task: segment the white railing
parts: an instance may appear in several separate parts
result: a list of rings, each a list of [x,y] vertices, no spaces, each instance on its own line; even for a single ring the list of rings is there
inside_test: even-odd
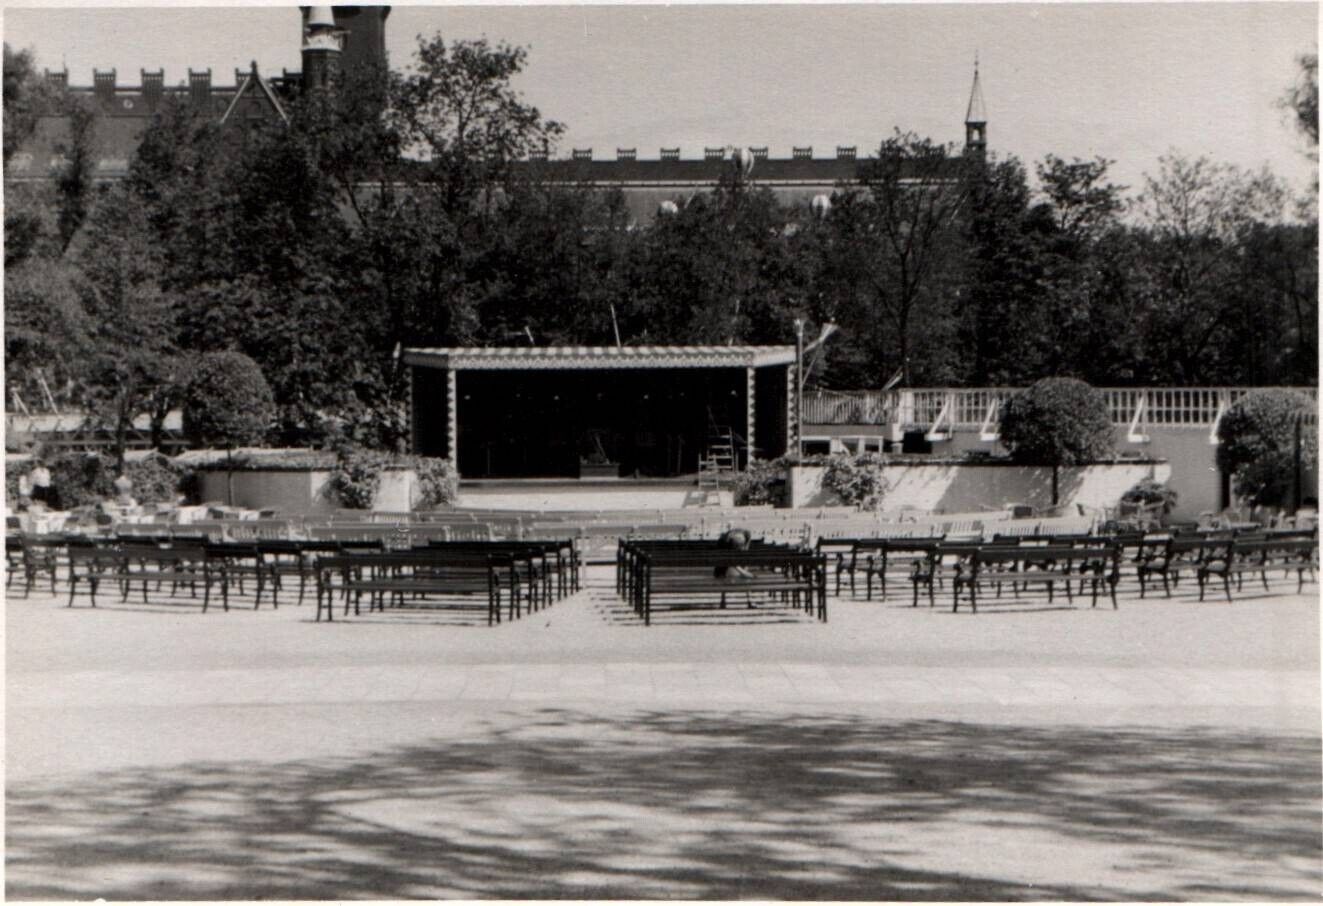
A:
[[[932,429],[941,418],[941,429],[972,430],[996,428],[999,406],[1017,390],[1013,388],[912,388],[894,391],[820,391],[805,394],[803,402],[805,425],[886,425],[914,429]],[[1144,425],[1212,428],[1229,406],[1248,393],[1261,388],[1243,387],[1193,387],[1189,388],[1102,388],[1113,425],[1141,429]],[[1317,407],[1317,387],[1289,387],[1311,399]]]

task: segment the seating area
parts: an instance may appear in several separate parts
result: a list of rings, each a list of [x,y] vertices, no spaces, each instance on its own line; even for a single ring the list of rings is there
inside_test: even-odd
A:
[[[1058,590],[1072,602],[1075,588],[1091,590],[1091,604],[1096,605],[1099,590],[1105,590],[1115,608],[1118,584],[1133,580],[1142,599],[1153,580],[1160,579],[1168,598],[1183,574],[1195,577],[1203,601],[1207,582],[1220,578],[1229,601],[1233,577],[1238,592],[1243,591],[1245,574],[1258,574],[1265,592],[1271,591],[1268,577],[1280,569],[1284,577],[1294,573],[1297,594],[1307,580],[1316,581],[1318,546],[1316,529],[1263,529],[1247,526],[1232,529],[1187,527],[1151,533],[1113,532],[1024,535],[996,534],[990,540],[887,538],[819,539],[815,549],[831,558],[836,596],[847,586],[852,597],[858,595],[861,576],[866,600],[872,600],[875,586],[885,600],[890,576],[893,584],[908,580],[914,607],[924,594],[932,605],[938,591],[950,584],[953,610],[958,610],[963,597],[975,611],[981,590],[992,589],[1000,600],[1007,585],[1016,599],[1029,598],[1029,588],[1039,587],[1053,604]]]
[[[886,602],[901,589],[911,607],[949,593],[953,611],[989,604],[1042,603],[1059,606],[1102,598],[1118,608],[1117,588],[1132,588],[1142,600],[1159,584],[1169,599],[1183,578],[1197,585],[1200,600],[1218,585],[1228,601],[1245,594],[1248,575],[1252,592],[1286,591],[1279,579],[1291,579],[1293,593],[1317,578],[1317,528],[1269,528],[1229,521],[1170,526],[1157,532],[1127,531],[1070,517],[1013,518],[1011,513],[917,517],[891,522],[880,514],[750,507],[707,511],[565,512],[452,511],[413,514],[345,512],[323,517],[265,514],[260,518],[112,525],[97,533],[10,533],[6,538],[7,588],[20,580],[25,598],[35,590],[67,593],[69,607],[81,600],[93,607],[113,592],[119,600],[229,610],[232,601],[257,609],[316,597],[315,621],[417,609],[473,611],[492,626],[536,612],[582,589],[588,564],[615,564],[615,592],[647,626],[658,608],[728,610],[774,605],[826,622],[828,596]],[[716,540],[734,526],[746,530],[754,541],[746,551],[722,548]],[[598,553],[609,542],[613,557]]]

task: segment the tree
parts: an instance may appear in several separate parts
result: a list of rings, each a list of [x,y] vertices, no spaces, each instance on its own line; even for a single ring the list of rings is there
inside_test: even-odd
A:
[[[1219,467],[1233,476],[1236,493],[1256,506],[1285,506],[1298,496],[1300,473],[1317,461],[1317,433],[1313,425],[1301,427],[1316,406],[1306,397],[1293,391],[1270,389],[1247,394],[1227,410],[1218,426],[1219,446],[1217,452]]]
[[[913,376],[912,354],[926,342],[927,379],[942,380],[943,351],[951,345],[944,336],[949,330],[947,281],[952,279],[959,262],[960,237],[957,222],[971,191],[970,173],[983,165],[977,159],[958,155],[953,148],[917,136],[899,133],[882,143],[877,156],[861,166],[858,187],[840,194],[830,216],[835,229],[831,268],[861,320],[892,340],[877,373],[900,367],[908,384]]]
[[[92,327],[84,306],[85,293],[81,272],[66,260],[35,257],[5,271],[4,337],[5,341],[5,383],[11,399],[35,406],[49,392],[57,408],[82,404],[83,393],[71,390],[86,376],[86,353],[91,345],[90,334]]]
[[[1300,54],[1297,60],[1300,70],[1296,83],[1290,88],[1281,103],[1294,114],[1296,126],[1304,135],[1313,148],[1317,149],[1319,142],[1318,80],[1318,52]]]
[[[1116,218],[1124,209],[1123,194],[1126,187],[1107,181],[1108,171],[1115,162],[1099,157],[1087,162],[1076,157],[1069,163],[1049,153],[1035,168],[1042,192],[1050,206],[1058,235],[1075,244],[1096,236],[1115,223]]]
[[[177,350],[175,316],[171,299],[159,285],[160,251],[153,241],[144,211],[125,187],[118,186],[105,195],[94,208],[68,254],[82,278],[79,284],[88,323],[80,377],[85,403],[93,418],[106,424],[113,431],[115,465],[121,468],[128,435],[136,417],[145,411],[155,414],[154,434],[160,438],[160,426],[171,399]]]
[[[55,150],[63,157],[63,165],[58,171],[55,181],[58,213],[57,224],[62,251],[66,251],[87,216],[92,204],[94,189],[93,173],[95,168],[97,115],[91,104],[79,98],[66,96],[61,103],[68,132],[67,140],[58,143]]]
[[[227,449],[230,461],[235,447],[262,442],[275,418],[275,408],[270,388],[256,362],[241,353],[226,351],[200,355],[183,390],[183,432],[191,444]],[[233,502],[232,470],[227,478],[229,503]]]
[[[6,41],[3,46],[3,161],[7,166],[11,157],[34,132],[39,116],[49,106],[51,99],[44,82],[35,71],[32,51],[27,49],[15,51]]]
[[[491,189],[510,180],[513,162],[547,150],[563,132],[563,125],[543,118],[537,108],[524,102],[510,83],[525,68],[528,50],[501,42],[493,45],[485,39],[445,42],[439,33],[428,40],[420,37],[414,72],[398,82],[390,114],[401,140],[401,147],[420,156],[422,178],[442,190],[448,211],[455,213],[492,203]]]
[[[1055,226],[1044,206],[1030,207],[1031,196],[1024,169],[1015,159],[991,164],[975,175],[963,228],[966,242],[964,279],[956,292],[957,339],[960,347],[961,379],[974,384],[1012,385],[1030,382],[1043,373],[1047,357],[1066,340],[1047,315],[1046,257]]]
[[[1155,378],[1184,385],[1236,380],[1233,366],[1227,363],[1227,351],[1234,350],[1237,339],[1233,331],[1234,293],[1247,236],[1256,223],[1279,222],[1287,198],[1281,183],[1266,171],[1251,173],[1201,157],[1193,160],[1170,154],[1160,159],[1160,172],[1148,177],[1139,207],[1147,233],[1144,255],[1156,292],[1143,333],[1153,350],[1153,360],[1169,362],[1169,370]]]
[[[1061,466],[1086,464],[1111,454],[1114,443],[1114,433],[1103,394],[1085,382],[1069,378],[1045,378],[1014,395],[1004,404],[1001,416],[1001,442],[1007,447],[1015,461],[1027,464],[1052,466],[1052,504],[1059,504],[1059,470]]]

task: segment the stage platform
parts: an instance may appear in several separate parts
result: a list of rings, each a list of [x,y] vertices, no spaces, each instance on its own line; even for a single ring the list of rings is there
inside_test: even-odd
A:
[[[457,506],[461,508],[525,510],[623,510],[699,508],[708,505],[734,506],[733,492],[726,488],[718,492],[719,499],[709,498],[698,487],[696,473],[668,478],[524,479],[465,479],[460,481]]]

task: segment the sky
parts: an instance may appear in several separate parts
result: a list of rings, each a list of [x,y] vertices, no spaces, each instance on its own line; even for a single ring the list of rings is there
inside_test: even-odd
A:
[[[529,47],[528,67],[517,83],[526,100],[567,127],[560,153],[591,146],[598,159],[613,159],[617,147],[638,149],[639,158],[656,158],[658,148],[680,145],[684,158],[700,158],[705,145],[768,145],[772,157],[789,157],[793,145],[813,145],[816,156],[832,156],[837,145],[858,145],[861,154],[898,128],[948,142],[960,142],[976,55],[988,114],[988,148],[999,157],[1017,156],[1030,168],[1045,155],[1113,159],[1113,180],[1137,189],[1166,152],[1202,155],[1249,169],[1266,166],[1301,192],[1312,182],[1315,164],[1279,101],[1298,75],[1297,55],[1317,48],[1318,7],[1316,3],[894,3],[896,4],[394,6],[387,23],[387,49],[396,67],[410,64],[419,34],[501,41]],[[264,73],[299,69],[300,16],[295,6],[164,7],[94,8],[5,6],[1,28],[11,46],[33,48],[39,68],[68,68],[72,84],[91,85],[93,68],[116,68],[122,84],[138,84],[140,69],[165,68],[167,83],[181,83],[189,69],[212,68],[214,84],[232,84],[233,70],[255,60]]]

